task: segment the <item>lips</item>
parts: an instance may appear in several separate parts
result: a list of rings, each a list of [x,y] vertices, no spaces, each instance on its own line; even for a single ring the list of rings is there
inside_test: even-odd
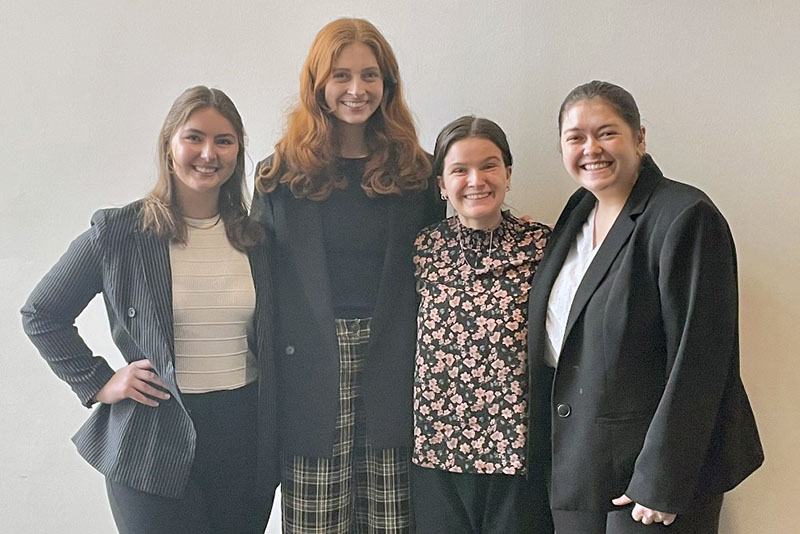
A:
[[[368,105],[368,100],[362,101],[341,101],[341,104],[350,109],[357,110],[364,108]]]
[[[465,194],[464,197],[467,200],[480,200],[486,198],[490,196],[490,192],[482,192],[480,193],[475,193]]]
[[[198,166],[196,165],[192,167],[195,171],[201,174],[212,174],[216,173],[219,169],[219,167],[213,166]]]
[[[581,164],[580,168],[587,171],[594,171],[601,170],[610,166],[612,162],[606,161],[600,161],[596,162],[592,162]]]

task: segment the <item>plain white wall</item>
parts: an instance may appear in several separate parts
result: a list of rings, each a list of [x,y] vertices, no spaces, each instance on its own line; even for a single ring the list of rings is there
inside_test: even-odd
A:
[[[800,94],[800,3],[794,0],[768,2],[652,1],[471,2],[466,0],[382,2],[179,1],[165,2],[119,0],[60,2],[2,0],[0,28],[0,132],[0,179],[3,185],[0,200],[0,358],[0,429],[0,532],[106,533],[114,531],[101,478],[75,452],[69,438],[88,415],[66,385],[58,382],[21,332],[18,311],[31,289],[100,207],[124,204],[141,196],[153,185],[156,134],[172,101],[184,88],[200,83],[220,87],[232,97],[244,117],[253,162],[267,155],[282,129],[284,113],[296,95],[300,65],[318,28],[338,16],[363,16],[377,24],[395,49],[423,145],[430,150],[438,128],[464,112],[491,117],[507,130],[516,161],[510,203],[520,211],[552,223],[574,185],[563,170],[557,149],[556,113],[561,100],[574,85],[596,78],[614,81],[629,89],[638,100],[648,132],[648,148],[668,176],[700,186],[713,198],[731,223],[740,258],[742,368],[768,455],[765,466],[728,496],[723,511],[723,533],[785,533],[800,498],[799,424],[800,368],[796,362],[800,341],[799,224],[794,201],[799,184]],[[98,298],[77,321],[91,347],[120,365]]]

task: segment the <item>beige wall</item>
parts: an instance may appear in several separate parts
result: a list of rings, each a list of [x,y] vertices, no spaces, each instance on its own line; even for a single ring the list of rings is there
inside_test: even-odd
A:
[[[800,176],[800,46],[800,4],[794,0],[768,2],[648,1],[475,2],[463,0],[384,2],[281,3],[265,0],[228,3],[206,0],[163,2],[146,1],[2,2],[0,24],[0,167],[4,193],[0,197],[0,295],[0,354],[5,365],[0,373],[0,459],[0,532],[108,532],[112,529],[101,478],[78,457],[68,439],[87,415],[66,386],[56,380],[21,333],[17,311],[32,287],[99,207],[123,204],[140,196],[153,184],[155,136],[171,101],[186,87],[200,82],[224,88],[239,106],[250,134],[250,154],[255,161],[268,153],[282,127],[282,115],[295,94],[299,67],[317,28],[338,15],[366,16],[379,25],[395,48],[424,145],[429,148],[440,126],[468,111],[496,119],[509,133],[516,161],[511,203],[522,212],[551,223],[574,186],[561,168],[554,117],[561,99],[575,85],[597,77],[623,84],[638,99],[648,131],[648,147],[667,175],[703,187],[728,217],[738,244],[741,280],[743,373],[757,416],[768,458],[764,467],[728,496],[723,513],[723,533],[790,533],[800,477],[800,364],[800,282],[800,229],[794,199]],[[96,300],[78,323],[94,350],[120,363],[108,336],[103,309]]]

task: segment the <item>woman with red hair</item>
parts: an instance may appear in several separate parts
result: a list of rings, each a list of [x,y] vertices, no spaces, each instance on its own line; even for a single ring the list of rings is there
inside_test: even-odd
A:
[[[276,283],[277,335],[281,433],[284,458],[282,481],[283,532],[409,532],[411,528],[408,474],[417,306],[412,258],[412,245],[419,230],[444,217],[444,207],[431,184],[430,158],[419,145],[415,128],[404,98],[396,59],[390,45],[372,24],[362,19],[340,19],[327,24],[316,36],[302,70],[299,103],[288,117],[286,132],[276,145],[274,154],[260,163],[256,175],[256,194],[252,216],[261,222],[274,240],[273,257]]]

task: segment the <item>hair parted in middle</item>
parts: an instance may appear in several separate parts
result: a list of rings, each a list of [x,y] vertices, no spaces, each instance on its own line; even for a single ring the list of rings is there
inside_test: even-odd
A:
[[[173,103],[163,123],[158,140],[158,175],[155,187],[144,199],[141,214],[141,229],[172,241],[185,244],[187,239],[187,230],[174,183],[175,179],[170,146],[172,137],[188,120],[193,112],[209,108],[214,109],[230,122],[236,135],[238,146],[236,165],[232,174],[220,188],[218,205],[221,219],[224,223],[227,236],[232,246],[238,250],[244,251],[263,239],[263,229],[248,218],[249,196],[245,179],[245,132],[240,114],[231,99],[221,90],[204,86],[196,86],[185,90]]]
[[[335,176],[333,170],[336,157],[335,118],[325,104],[325,85],[330,80],[332,64],[344,47],[358,42],[369,47],[377,61],[383,81],[384,91],[380,106],[366,122],[365,139],[369,152],[362,181],[362,188],[368,196],[391,194],[401,194],[405,191],[426,189],[430,175],[430,163],[427,155],[419,145],[416,129],[404,98],[396,58],[389,44],[375,26],[363,19],[343,18],[329,23],[316,35],[301,72],[299,102],[287,118],[286,132],[276,145],[271,165],[262,165],[255,179],[257,189],[263,193],[271,192],[281,183],[286,183],[295,197],[322,200],[327,198],[333,190],[344,186],[340,177]]]
[[[501,153],[505,167],[512,167],[513,159],[505,133],[499,125],[489,119],[476,117],[472,115],[467,115],[459,118],[446,125],[438,135],[435,144],[433,167],[434,176],[441,176],[443,172],[444,161],[451,146],[458,141],[469,138],[480,138],[488,140],[497,146]]]

